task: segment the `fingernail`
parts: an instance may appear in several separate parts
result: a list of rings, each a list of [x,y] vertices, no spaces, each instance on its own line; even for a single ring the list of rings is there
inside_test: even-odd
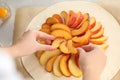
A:
[[[57,37],[53,36],[52,35],[52,39],[55,39]]]
[[[54,47],[50,47],[50,50],[54,50]]]
[[[53,46],[51,49],[52,50],[54,50]]]

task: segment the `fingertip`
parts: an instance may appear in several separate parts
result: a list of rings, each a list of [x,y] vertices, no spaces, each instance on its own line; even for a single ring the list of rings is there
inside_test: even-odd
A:
[[[84,45],[80,48],[88,48],[92,46],[93,45]]]
[[[92,45],[85,45],[81,47],[83,49],[87,52],[89,52],[94,49],[94,46]]]
[[[54,40],[56,37],[52,35],[49,36],[51,36],[51,40]]]
[[[50,45],[46,45],[42,44],[39,46],[41,50],[54,50],[54,47]]]
[[[78,50],[79,54],[84,53],[85,53],[84,49],[80,48],[78,48]]]
[[[49,50],[54,50],[55,48],[51,46]]]
[[[85,55],[86,51],[85,53],[84,49],[80,48],[78,48],[79,55],[79,59],[80,59],[85,56]]]
[[[50,45],[51,44],[51,40],[48,40],[47,38],[46,43]]]
[[[45,50],[54,50],[54,48],[52,46],[48,45],[47,44]]]
[[[42,32],[40,32],[39,37],[43,38],[44,39],[54,40],[55,38],[55,36]]]

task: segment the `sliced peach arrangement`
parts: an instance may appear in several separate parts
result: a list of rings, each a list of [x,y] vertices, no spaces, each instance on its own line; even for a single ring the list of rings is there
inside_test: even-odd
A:
[[[101,22],[97,22],[96,18],[94,17],[90,17],[89,13],[86,13],[82,14],[82,12],[78,11],[77,13],[71,10],[69,12],[63,11],[59,14],[53,14],[52,17],[47,18],[45,22],[44,24],[43,22],[41,29],[38,31],[42,31],[48,34],[52,35],[56,37],[52,42],[51,44],[55,49],[56,50],[48,51],[40,51],[36,52],[36,55],[39,60],[40,64],[43,66],[45,66],[45,70],[48,72],[53,72],[54,75],[58,77],[64,76],[69,77],[69,76],[73,76],[77,78],[82,76],[82,72],[79,66],[80,66],[78,63],[79,58],[79,54],[78,53],[77,48],[82,46],[85,45],[89,45],[89,43],[98,45],[100,47],[105,50],[107,49],[108,45],[106,42],[106,41],[108,38],[108,36],[105,36],[104,33],[104,29],[102,26]],[[48,44],[43,40],[39,39],[40,42],[44,44]]]
[[[62,55],[60,62],[60,70],[64,76],[68,77],[72,75],[71,74],[68,68],[68,62],[70,55]]]
[[[62,56],[60,56],[62,55],[58,56],[54,62],[52,68],[53,66],[53,74],[58,77],[64,76],[63,75],[60,69],[60,61]]]
[[[81,70],[77,65],[75,59],[76,61],[75,57],[76,59],[75,55],[72,55],[69,60],[68,62],[68,66],[70,71],[73,76],[78,77],[82,76],[82,71]]]

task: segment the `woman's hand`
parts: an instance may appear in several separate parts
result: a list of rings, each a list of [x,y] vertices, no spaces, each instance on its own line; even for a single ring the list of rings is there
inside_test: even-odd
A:
[[[106,62],[106,57],[103,50],[97,46],[95,45],[88,45],[86,46],[81,47],[83,48],[78,48],[78,49],[80,56],[79,58],[80,66],[83,72],[83,80],[99,80],[101,72],[102,72],[105,66]]]
[[[33,30],[28,30],[28,31],[23,34],[23,35],[17,43],[10,47],[4,48],[14,57],[18,57],[22,56],[29,55],[39,50],[53,50],[54,48],[50,45],[40,44],[38,41],[39,38],[44,39],[46,41],[48,42],[46,43],[51,43],[51,39],[52,41],[55,37],[42,32]]]

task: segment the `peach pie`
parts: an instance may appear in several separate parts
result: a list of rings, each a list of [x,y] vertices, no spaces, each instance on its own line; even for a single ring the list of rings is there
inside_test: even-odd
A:
[[[42,24],[42,28],[38,31],[41,31],[54,36],[57,37],[52,41],[51,45],[56,49],[52,51],[40,51],[36,52],[36,55],[39,60],[40,64],[45,67],[45,71],[53,73],[55,76],[59,77],[63,76],[70,77],[68,76],[80,77],[82,76],[82,72],[78,63],[79,55],[77,49],[77,48],[82,46],[84,45],[95,44],[102,48],[103,50],[107,49],[108,45],[106,42],[106,41],[108,38],[108,36],[105,36],[104,33],[104,26],[103,28],[101,22],[96,21],[96,18],[94,17],[90,17],[89,13],[86,13],[82,14],[79,10],[77,13],[71,10],[69,12],[63,11],[59,14],[54,14],[50,17],[47,18],[45,23]],[[48,44],[45,41],[40,39],[40,42],[44,44]]]

